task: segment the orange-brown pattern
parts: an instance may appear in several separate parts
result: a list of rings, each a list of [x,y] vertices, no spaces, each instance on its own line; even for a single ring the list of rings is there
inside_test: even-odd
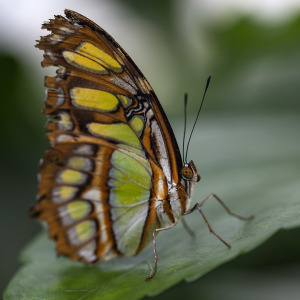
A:
[[[181,215],[186,209],[185,200],[186,196],[184,188],[179,184],[179,176],[182,165],[180,154],[173,132],[152,88],[139,69],[125,52],[108,33],[87,18],[69,10],[65,10],[66,17],[57,16],[41,28],[52,31],[49,35],[40,38],[36,47],[44,51],[43,67],[54,66],[58,68],[55,77],[45,77],[45,84],[47,90],[46,105],[44,111],[49,117],[47,125],[47,136],[51,144],[40,164],[40,181],[38,191],[38,202],[30,213],[49,224],[49,236],[55,239],[58,254],[66,255],[73,259],[89,263],[124,255],[128,256],[137,254],[151,241],[153,230],[162,226],[164,221],[157,216],[158,201],[164,201],[163,207],[167,212],[169,222],[173,222],[174,218],[169,198],[168,182],[176,183],[180,195]],[[120,180],[129,190],[136,203],[126,204],[128,200],[119,184]],[[144,174],[141,179],[135,178],[134,171]],[[130,224],[131,214],[137,225],[134,230],[134,223]],[[124,159],[130,161],[130,166],[122,165]],[[137,243],[132,240],[137,237]]]

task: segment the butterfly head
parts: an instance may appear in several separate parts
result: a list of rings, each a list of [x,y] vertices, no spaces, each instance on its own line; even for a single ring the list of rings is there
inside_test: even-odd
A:
[[[188,210],[190,205],[192,195],[193,195],[195,184],[200,181],[201,178],[193,161],[188,162],[184,164],[184,165],[181,170],[181,183],[184,188],[185,192],[185,201],[186,210]]]
[[[190,162],[185,164],[182,169],[181,172],[181,174],[184,180],[188,181],[199,182],[201,178],[193,161],[191,160]]]

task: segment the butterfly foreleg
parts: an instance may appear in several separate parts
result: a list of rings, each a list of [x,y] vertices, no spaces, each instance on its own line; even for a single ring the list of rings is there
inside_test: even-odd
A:
[[[191,213],[197,209],[199,211],[203,218],[205,222],[208,227],[210,232],[214,235],[223,243],[229,248],[231,248],[231,246],[225,241],[216,233],[214,231],[210,225],[208,221],[201,208],[207,201],[213,198],[217,200],[223,207],[227,212],[228,214],[241,220],[245,220],[245,221],[253,219],[253,216],[248,217],[244,217],[236,214],[232,212],[218,196],[214,194],[211,194],[201,202],[200,203],[196,203],[193,207],[185,212],[184,215],[187,215]]]
[[[156,241],[155,236],[157,232],[166,230],[171,228],[175,226],[177,223],[176,224],[175,222],[170,225],[165,227],[155,229],[153,232],[153,248],[155,259],[154,265],[154,269],[151,275],[145,279],[147,281],[151,279],[155,276],[157,270],[157,266],[158,258],[156,247]]]

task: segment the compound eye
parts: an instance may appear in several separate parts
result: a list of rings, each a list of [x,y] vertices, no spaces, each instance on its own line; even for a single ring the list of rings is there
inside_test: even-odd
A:
[[[183,167],[181,171],[182,176],[186,179],[189,180],[191,180],[193,177],[193,171],[188,167]]]

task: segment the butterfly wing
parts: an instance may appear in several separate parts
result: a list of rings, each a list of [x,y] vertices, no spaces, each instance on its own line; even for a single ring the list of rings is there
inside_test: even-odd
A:
[[[168,196],[168,182],[178,183],[178,171],[182,167],[180,154],[177,143],[169,123],[150,85],[136,65],[112,37],[96,24],[78,13],[66,10],[66,18],[57,16],[41,27],[52,31],[49,35],[41,38],[36,46],[45,52],[42,67],[57,66],[56,77],[45,77],[45,84],[47,91],[45,113],[49,116],[47,137],[52,144],[41,161],[38,192],[38,202],[32,210],[32,214],[48,224],[50,236],[56,240],[57,252],[75,259],[90,263],[116,256],[132,256],[142,250],[151,239],[152,230],[160,226],[155,210],[157,201]]]

